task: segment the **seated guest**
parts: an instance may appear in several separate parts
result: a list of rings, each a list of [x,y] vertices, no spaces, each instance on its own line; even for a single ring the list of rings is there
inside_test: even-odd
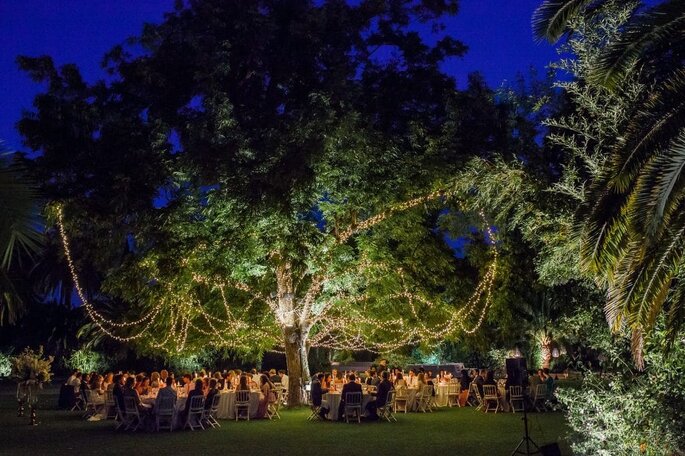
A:
[[[340,391],[345,383],[345,380],[342,373],[338,371],[335,372],[337,372],[335,377],[333,377],[333,386],[336,391]]]
[[[494,371],[490,370],[488,370],[486,374],[486,377],[484,382],[482,383],[485,385],[497,385],[497,383],[494,378]]]
[[[487,372],[485,369],[482,369],[475,378],[473,382],[474,383],[475,383],[482,398],[483,395],[483,386]]]
[[[150,407],[142,403],[141,399],[139,394],[135,388],[136,380],[134,377],[129,377],[126,382],[123,392],[124,398],[129,397],[134,398],[135,403],[138,408],[140,412],[145,412],[149,411]]]
[[[247,375],[241,375],[240,378],[238,386],[236,387],[236,391],[250,391],[249,380]]]
[[[205,402],[205,409],[210,410],[214,397],[219,394],[218,383],[217,379],[213,378],[209,380],[208,390]]]
[[[260,376],[262,375],[258,373],[257,369],[254,369],[254,367],[251,371],[251,382],[255,384],[256,385],[258,385],[260,381]]]
[[[234,387],[234,383],[235,375],[233,370],[229,370],[226,374],[224,380],[224,389],[233,389]]]
[[[401,372],[397,372],[395,376],[395,380],[394,385],[395,389],[405,388],[408,386],[407,385],[403,377]]]
[[[155,371],[151,373],[150,378],[150,387],[153,388],[160,388],[160,373],[159,373]]]
[[[275,369],[271,369],[269,372],[269,379],[271,382],[272,383],[281,383],[281,377],[277,374]]]
[[[419,373],[414,382],[415,387],[420,391],[422,391],[424,386],[428,386],[425,380],[425,374],[423,373]]]
[[[341,399],[339,409],[339,420],[344,420],[344,412],[346,393],[362,393],[362,388],[360,384],[356,383],[356,379],[354,374],[349,374],[348,378],[348,382],[342,387]]]
[[[416,388],[418,379],[414,370],[410,368],[408,377],[406,380],[407,387],[412,388]]]
[[[325,377],[323,373],[318,373],[314,378],[311,384],[310,394],[311,398],[312,405],[316,407],[322,407],[322,398],[324,394],[328,393],[329,389],[323,386],[322,383]]]
[[[385,406],[388,397],[388,393],[393,389],[393,385],[389,380],[389,373],[386,371],[382,371],[381,376],[382,380],[378,383],[377,388],[375,395],[375,400],[370,402],[367,406],[369,413],[371,419],[378,419],[377,413],[377,409]]]
[[[470,385],[471,379],[467,370],[463,369],[461,372],[460,383],[460,390],[463,391],[468,390]]]
[[[171,397],[175,405],[177,398],[177,393],[175,389],[175,379],[167,377],[165,386],[159,389],[157,396],[155,400],[155,408],[158,408],[161,400],[166,397]]]
[[[165,369],[162,369],[160,372],[160,379],[159,377],[160,388],[163,388],[165,385],[169,376],[169,372]]]
[[[188,394],[188,395],[182,415],[182,420],[184,423],[188,415],[191,404],[191,399],[194,397],[203,395],[203,382],[201,378],[195,379],[194,388]]]
[[[182,379],[184,395],[188,396],[190,392],[193,385],[191,379],[192,379],[191,374],[187,373],[183,375]]]
[[[327,390],[332,388],[332,376],[330,373],[326,373],[324,376],[323,382],[322,383],[322,387],[326,388]]]
[[[376,386],[380,383],[379,380],[376,370],[371,370],[369,374],[369,376],[366,381],[367,386]]]
[[[146,377],[145,376],[137,389],[137,390],[140,395],[146,396],[150,394],[151,393],[150,378]]]
[[[289,383],[289,378],[285,370],[282,369],[278,371],[279,375],[281,378],[281,382],[282,386],[285,391],[288,391]]]
[[[260,378],[260,391],[261,391],[258,409],[256,414],[256,418],[265,418],[269,402],[273,400],[272,393],[272,386],[266,374],[262,374]]]
[[[114,385],[112,391],[114,399],[119,408],[123,413],[124,409],[124,389],[125,378],[123,374],[119,374],[114,377]]]
[[[113,387],[113,381],[114,375],[112,372],[108,372],[104,377],[102,387],[104,391],[111,391]]]

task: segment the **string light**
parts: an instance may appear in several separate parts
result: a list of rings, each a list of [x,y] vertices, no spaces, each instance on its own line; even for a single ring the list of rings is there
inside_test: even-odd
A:
[[[296,299],[293,293],[280,293],[277,299],[266,297],[245,283],[209,278],[197,273],[191,275],[192,283],[208,287],[212,293],[218,293],[225,317],[215,315],[193,295],[190,289],[176,290],[167,285],[167,297],[161,299],[151,311],[135,321],[118,322],[108,319],[96,311],[83,292],[72,257],[69,240],[65,230],[62,206],[57,206],[57,222],[69,269],[76,289],[90,319],[107,335],[122,342],[140,339],[157,324],[165,335],[163,341],[150,343],[152,347],[167,351],[172,341],[177,352],[182,352],[188,348],[191,339],[198,339],[205,342],[209,336],[213,343],[230,348],[251,348],[256,340],[282,340],[283,327],[298,324],[303,330],[303,335],[311,347],[387,352],[420,342],[437,341],[461,332],[472,334],[480,328],[492,303],[492,291],[496,277],[498,254],[495,236],[482,211],[478,211],[487,232],[487,240],[492,249],[492,259],[483,276],[464,306],[455,308],[444,302],[437,302],[407,289],[403,270],[397,270],[403,289],[384,298],[384,302],[405,309],[406,316],[385,319],[371,317],[367,307],[371,301],[379,302],[365,293],[354,295],[348,290],[338,291],[333,298],[325,299],[321,296],[328,286],[346,274],[373,275],[373,271],[389,274],[389,266],[362,257],[352,271],[346,271],[333,276],[326,276],[325,272],[312,275],[309,288],[301,299]],[[342,232],[336,240],[341,244],[357,233],[380,223],[398,212],[412,208],[437,198],[453,196],[451,192],[436,191],[424,196],[400,203]],[[253,324],[246,323],[251,309],[256,302],[265,303],[270,312],[265,312],[260,321]],[[248,296],[247,303],[236,308],[231,306],[226,295],[226,287]],[[117,329],[135,328],[138,332],[124,337],[113,332]],[[421,316],[431,314],[431,321],[441,321],[429,326]],[[181,259],[182,266],[190,268],[190,258]],[[279,291],[293,286],[279,283]],[[278,252],[271,252],[270,257],[278,258]]]

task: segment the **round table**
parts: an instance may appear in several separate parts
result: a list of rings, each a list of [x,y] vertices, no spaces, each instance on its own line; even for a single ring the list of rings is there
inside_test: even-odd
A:
[[[217,413],[217,418],[222,419],[235,419],[235,398],[236,396],[235,391],[221,391],[220,396],[219,407]],[[261,391],[250,391],[249,412],[250,419],[256,417],[259,405],[259,402],[262,396]]]
[[[339,417],[339,406],[343,395],[339,392],[330,392],[322,395],[322,407],[328,408],[328,413],[326,414],[326,418],[333,421],[337,421]],[[367,416],[367,405],[373,400],[375,400],[375,396],[366,393],[362,393],[362,416]]]
[[[446,407],[448,404],[448,397],[449,383],[439,383],[435,388],[435,402],[438,407]]]

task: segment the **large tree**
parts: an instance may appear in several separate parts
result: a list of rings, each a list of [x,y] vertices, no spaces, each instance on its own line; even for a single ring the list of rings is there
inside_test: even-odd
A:
[[[482,281],[471,295],[449,283],[457,262],[436,225],[454,194],[448,182],[463,153],[484,153],[495,134],[464,136],[489,128],[465,110],[471,100],[456,93],[454,81],[439,69],[443,60],[463,54],[465,47],[443,31],[438,22],[443,15],[456,13],[456,2],[411,0],[344,2],[203,0],[180,4],[161,24],[145,26],[142,36],[126,47],[116,47],[106,58],[110,81],[86,84],[72,65],[56,69],[49,58],[21,59],[21,64],[36,80],[49,83],[47,92],[36,97],[35,110],[19,123],[28,145],[42,154],[32,166],[55,204],[51,205],[86,312],[100,331],[155,352],[192,350],[206,345],[256,351],[282,346],[291,376],[290,403],[299,404],[301,380],[308,376],[307,356],[310,346],[369,348],[381,351],[474,329],[483,321],[496,272],[496,251],[485,269],[463,279],[471,283]],[[480,213],[473,212],[485,244],[495,243]],[[428,22],[437,36],[429,42],[413,26]]]

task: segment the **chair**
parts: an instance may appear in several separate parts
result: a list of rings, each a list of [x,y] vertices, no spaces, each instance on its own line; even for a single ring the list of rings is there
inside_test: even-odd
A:
[[[116,406],[115,408],[115,403],[112,390],[105,390],[105,400],[104,404],[105,408],[105,419],[116,419],[117,413]]]
[[[471,382],[469,389],[470,393],[469,394],[472,398],[471,405],[476,406],[476,410],[479,410],[484,407],[483,399],[478,388],[477,384]]]
[[[173,430],[173,426],[175,415],[175,401],[173,396],[160,397],[158,403],[156,404],[155,415],[155,420],[156,430],[159,431],[163,429]]]
[[[82,389],[83,402],[85,405],[84,409],[83,418],[88,418],[96,414],[96,408],[92,396],[93,392],[89,389]]]
[[[346,393],[345,396],[344,413],[346,422],[349,423],[350,414],[356,416],[358,423],[360,423],[362,411],[362,393],[358,392],[353,392],[351,393]]]
[[[190,398],[190,404],[188,412],[184,426],[184,429],[188,427],[193,431],[197,428],[205,429],[202,420],[203,415],[204,411],[204,407],[205,397],[201,395],[197,395]]]
[[[206,423],[213,428],[220,427],[221,426],[216,417],[217,417],[220,399],[220,394],[215,394],[212,399],[212,401],[209,408],[204,408],[203,414],[202,421]]]
[[[409,399],[408,401],[408,394],[406,388],[399,388],[395,393],[394,397],[393,408],[396,413],[402,410],[406,414],[407,412]]]
[[[456,404],[456,406],[461,407],[459,400],[460,394],[460,383],[451,382],[448,384],[447,403],[450,408]]]
[[[236,395],[235,401],[234,410],[236,421],[238,421],[240,417],[241,411],[244,412],[245,416],[248,421],[250,420],[250,391],[242,390],[244,391],[236,391],[235,395]]]
[[[84,401],[82,391],[84,390],[80,388],[78,393],[73,389],[75,388],[71,387],[71,394],[70,399],[71,405],[70,411],[76,411],[74,410],[82,411],[84,406]]]
[[[380,419],[384,419],[389,422],[393,421],[398,422],[395,416],[394,409],[393,405],[395,401],[395,391],[392,390],[388,392],[386,401],[384,406],[378,408],[377,412]]]
[[[267,406],[266,414],[270,421],[274,417],[281,418],[279,413],[280,407],[282,403],[282,397],[283,393],[282,388],[278,388],[270,394],[274,395],[270,399]]]
[[[136,401],[134,397],[126,396],[124,400],[126,423],[126,430],[130,430],[134,432],[143,424],[143,421],[138,408]]]
[[[122,428],[125,430],[128,430],[130,423],[124,409],[123,411],[119,406],[119,403],[115,401],[115,408],[116,412],[115,421],[115,430],[118,430]]]
[[[547,398],[547,386],[544,384],[538,384],[535,389],[535,393],[533,401],[533,408],[539,412],[547,410],[546,404]]]
[[[433,387],[430,385],[424,385],[420,393],[420,397],[417,398],[417,410],[425,413],[428,411],[432,412],[432,405],[431,407]]]
[[[499,400],[497,393],[497,385],[484,385],[483,388],[484,392],[483,399],[485,406],[485,414],[492,409],[496,414],[500,407]],[[495,406],[494,409],[491,408],[491,404],[494,402]]]
[[[509,386],[509,402],[511,409],[512,413],[519,411],[523,411],[525,406],[522,386]],[[516,408],[516,403],[520,403],[520,408]]]

